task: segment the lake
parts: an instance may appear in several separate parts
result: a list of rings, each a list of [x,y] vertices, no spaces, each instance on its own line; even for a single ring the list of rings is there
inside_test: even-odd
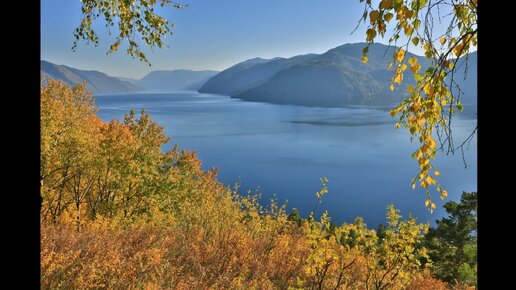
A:
[[[103,120],[120,119],[131,109],[147,111],[153,120],[164,126],[166,134],[173,140],[162,149],[169,150],[176,143],[183,149],[196,150],[206,169],[213,167],[220,169],[219,180],[228,185],[241,182],[241,192],[248,190],[262,193],[264,204],[275,195],[280,203],[287,201],[288,211],[295,206],[305,218],[316,203],[315,193],[321,188],[320,177],[327,177],[329,191],[323,198],[323,203],[318,206],[317,217],[326,209],[335,223],[350,222],[360,215],[371,228],[385,222],[386,206],[392,202],[405,218],[410,212],[422,222],[430,221],[434,224],[434,220],[445,215],[442,205],[445,201],[459,199],[462,191],[477,191],[477,145],[475,136],[464,153],[468,168],[464,166],[461,153],[446,156],[441,154],[434,163],[441,173],[440,182],[450,195],[444,202],[439,199],[437,191],[431,193],[438,206],[432,215],[424,206],[425,194],[420,188],[411,189],[411,179],[417,174],[419,167],[410,156],[417,147],[417,143],[411,143],[406,128],[395,129],[396,119],[389,115],[387,109],[358,106],[342,108],[316,108],[248,102],[224,96],[184,91],[161,93],[135,93],[100,95],[96,96],[100,116]],[[471,118],[461,118],[459,113],[453,120],[453,130],[456,142],[463,140],[475,127],[478,120]]]

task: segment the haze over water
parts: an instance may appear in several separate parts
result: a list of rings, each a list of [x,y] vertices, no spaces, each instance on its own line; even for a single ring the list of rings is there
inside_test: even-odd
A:
[[[410,142],[405,128],[395,129],[396,119],[391,117],[385,108],[378,108],[351,106],[346,108],[315,108],[247,102],[224,96],[185,91],[186,92],[113,94],[96,96],[100,117],[105,120],[120,119],[131,109],[147,111],[153,120],[164,126],[166,134],[173,140],[162,149],[169,150],[176,142],[181,149],[196,150],[205,170],[214,167],[220,169],[219,180],[230,186],[241,181],[241,194],[247,190],[262,192],[264,205],[275,193],[280,204],[288,200],[288,213],[292,207],[298,208],[302,216],[307,217],[316,202],[315,194],[321,187],[320,177],[327,177],[329,191],[323,198],[323,203],[318,206],[317,217],[326,209],[335,223],[352,222],[357,215],[363,217],[369,226],[375,228],[377,224],[385,222],[385,208],[391,203],[401,210],[403,216],[413,213],[421,222],[434,221],[444,215],[443,202],[450,200],[458,200],[462,191],[477,191],[477,178],[476,137],[471,141],[465,153],[468,169],[464,168],[461,153],[440,157],[433,163],[441,173],[440,180],[443,188],[448,190],[449,198],[442,202],[434,190],[432,195],[437,205],[436,211],[431,215],[424,205],[425,196],[421,188],[411,189],[411,179],[418,173],[418,165],[410,156],[418,144]],[[457,142],[461,141],[476,127],[476,119],[462,118],[459,112],[454,119],[454,131]]]

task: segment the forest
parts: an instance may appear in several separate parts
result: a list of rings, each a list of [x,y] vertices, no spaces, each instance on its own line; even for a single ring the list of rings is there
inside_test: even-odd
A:
[[[386,207],[386,223],[373,230],[359,216],[352,223],[334,224],[327,212],[312,211],[308,217],[301,217],[295,208],[288,214],[285,204],[278,204],[275,200],[263,201],[259,195],[239,191],[239,185],[227,186],[217,180],[217,169],[203,170],[195,152],[181,150],[176,144],[171,151],[163,152],[161,147],[172,139],[164,134],[164,128],[152,120],[149,113],[132,111],[121,120],[103,121],[97,115],[98,110],[91,92],[86,92],[84,84],[71,87],[59,81],[48,80],[41,83],[41,136],[40,175],[42,203],[41,214],[41,289],[134,289],[391,289],[476,289],[477,192],[463,192],[460,202],[449,201],[444,206],[449,216],[439,220],[432,229],[428,223],[420,223],[413,217],[404,218],[392,204]],[[327,193],[326,179],[322,178],[321,190],[313,194],[315,203],[323,202]]]

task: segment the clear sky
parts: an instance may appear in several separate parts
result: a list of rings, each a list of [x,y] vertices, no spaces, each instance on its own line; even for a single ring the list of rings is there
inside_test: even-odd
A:
[[[100,38],[100,45],[96,47],[80,43],[75,52],[71,51],[74,30],[81,21],[80,0],[41,0],[41,59],[82,69],[103,71],[109,75],[139,78],[154,70],[186,69],[199,70],[222,70],[238,62],[255,57],[269,58],[278,56],[285,57],[308,53],[321,53],[342,44],[356,42],[363,42],[365,38],[365,25],[361,25],[355,33],[351,34],[363,12],[363,4],[356,0],[327,0],[321,1],[295,0],[185,0],[179,3],[189,4],[188,8],[179,10],[170,8],[159,13],[175,24],[172,36],[167,36],[168,49],[145,50],[152,67],[128,56],[123,45],[115,54],[106,55],[109,45],[113,43],[113,36],[108,36],[104,24],[100,22],[95,26]]]

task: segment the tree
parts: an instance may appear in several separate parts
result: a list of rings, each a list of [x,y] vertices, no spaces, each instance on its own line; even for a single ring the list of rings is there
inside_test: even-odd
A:
[[[288,216],[288,220],[290,220],[294,222],[300,226],[302,221],[302,219],[299,213],[297,208],[293,208],[291,212]]]
[[[437,228],[431,228],[425,236],[425,244],[429,250],[429,255],[434,264],[434,271],[437,277],[450,283],[457,281],[469,285],[476,285],[477,263],[477,192],[463,192],[459,203],[451,201],[446,203],[444,207],[449,216],[437,221]]]
[[[366,0],[362,17],[358,23],[369,21],[366,37],[367,44],[373,43],[377,36],[385,37],[389,23],[395,26],[389,39],[389,44],[397,45],[400,35],[405,34],[406,40],[393,54],[394,75],[391,80],[390,90],[395,90],[395,84],[401,85],[406,69],[409,68],[416,82],[416,86],[407,86],[409,96],[389,113],[393,116],[400,116],[396,127],[403,125],[409,130],[412,139],[416,138],[421,145],[411,156],[417,160],[420,167],[419,173],[412,181],[414,189],[417,183],[425,190],[427,198],[424,204],[432,211],[435,207],[429,192],[429,187],[434,186],[443,200],[448,194],[436,179],[440,174],[429,161],[435,157],[438,150],[450,152],[463,148],[467,141],[474,136],[476,129],[458,146],[454,145],[451,127],[452,116],[463,109],[460,99],[462,91],[453,78],[458,68],[457,63],[463,56],[467,59],[467,53],[477,45],[477,0],[381,0],[377,5],[373,5],[371,0]],[[405,58],[410,47],[421,47],[431,63],[424,73],[416,58]],[[434,31],[435,14],[441,22],[447,21],[447,28],[442,34]],[[363,50],[362,61],[367,62],[368,45]],[[447,12],[448,19],[440,16]],[[463,67],[467,71],[467,64]]]
[[[81,10],[83,15],[82,16],[81,24],[75,29],[74,34],[75,40],[72,49],[75,50],[78,42],[82,40],[87,44],[91,42],[97,47],[99,39],[97,34],[92,27],[93,21],[100,17],[103,17],[107,28],[116,26],[118,35],[108,51],[107,54],[117,51],[122,42],[127,41],[128,45],[126,52],[133,57],[150,64],[146,56],[141,49],[139,42],[141,40],[150,47],[167,48],[164,39],[168,34],[172,34],[171,28],[174,26],[169,21],[156,13],[155,10],[158,3],[161,7],[168,6],[175,8],[183,8],[189,6],[166,0],[126,0],[122,1],[116,0],[83,0]]]

